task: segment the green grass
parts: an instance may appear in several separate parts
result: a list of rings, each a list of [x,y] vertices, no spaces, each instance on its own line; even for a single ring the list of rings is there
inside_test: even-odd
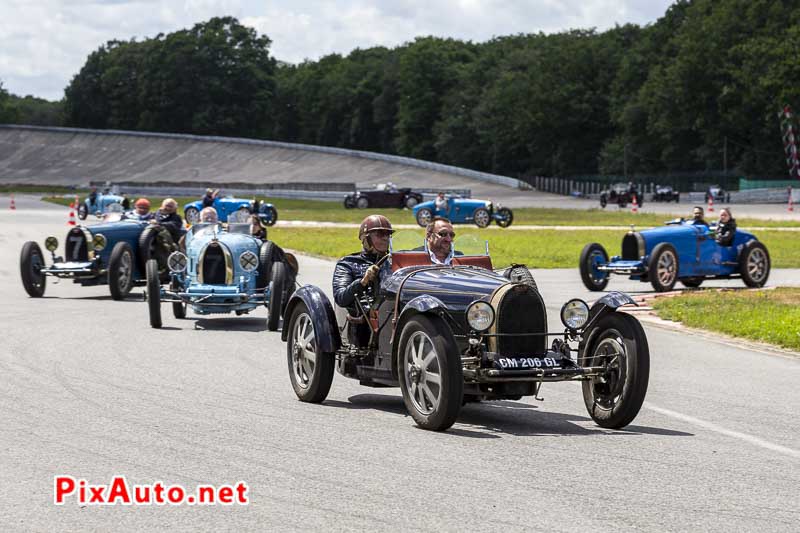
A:
[[[531,225],[554,226],[568,225],[579,226],[627,226],[634,224],[638,229],[663,225],[670,217],[663,214],[641,214],[635,215],[626,210],[616,212],[616,208],[604,210],[598,208],[586,210],[546,208],[515,208],[514,213],[514,225]],[[371,210],[345,209],[341,202],[276,198],[266,198],[265,201],[273,203],[278,211],[279,220],[310,220],[359,224],[367,214],[378,213],[386,215],[394,224],[415,224],[412,211],[405,209],[377,209]],[[739,227],[800,227],[800,221],[788,220],[765,220],[744,218],[737,220]],[[71,198],[44,197],[43,200],[62,205],[69,205]],[[186,204],[199,199],[195,197],[175,197],[181,207]],[[150,197],[151,205],[159,206],[164,197]],[[689,209],[686,205],[686,216],[689,216]],[[132,202],[136,198],[131,196]]]
[[[800,352],[800,288],[778,288],[774,290],[752,291],[745,290],[729,291],[699,291],[668,298],[655,299],[653,306],[661,318],[682,322],[688,326],[700,328],[773,344]]]
[[[587,243],[598,242],[604,246],[611,256],[621,253],[621,232],[614,230],[583,230],[565,231],[557,230],[493,231],[474,229],[465,229],[461,226],[455,226],[459,237],[476,234],[480,239],[489,241],[493,263],[500,267],[514,262],[525,264],[532,268],[577,268],[580,252]],[[296,228],[274,227],[269,229],[269,238],[284,247],[332,258],[337,258],[358,250],[360,246],[355,228]],[[797,251],[800,236],[792,232],[763,231],[758,234],[769,250],[774,268],[800,268],[800,255]],[[421,228],[419,232],[421,242],[423,234]]]

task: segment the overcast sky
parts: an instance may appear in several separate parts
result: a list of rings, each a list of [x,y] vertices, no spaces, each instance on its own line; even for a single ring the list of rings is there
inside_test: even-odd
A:
[[[65,86],[84,64],[88,55],[109,40],[141,39],[186,28],[215,16],[230,15],[272,39],[271,55],[283,61],[298,62],[336,52],[346,54],[356,47],[364,48],[376,45],[395,47],[418,36],[431,35],[483,42],[495,36],[521,33],[552,32],[574,28],[597,28],[601,30],[628,22],[644,25],[662,16],[673,0],[245,0],[0,0],[0,80],[9,92],[22,96],[30,94],[51,100],[62,99]]]

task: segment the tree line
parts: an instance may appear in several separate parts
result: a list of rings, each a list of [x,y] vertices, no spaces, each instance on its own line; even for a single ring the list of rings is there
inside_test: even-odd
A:
[[[800,104],[800,3],[796,0],[677,0],[657,22],[644,26],[626,24],[601,32],[592,29],[498,37],[482,43],[423,36],[396,48],[374,47],[296,64],[283,63],[270,55],[271,40],[230,17],[215,18],[188,29],[139,41],[111,41],[94,51],[70,82],[60,103],[27,101],[0,91],[0,115],[21,123],[33,116],[70,126],[246,137],[331,146],[403,155],[515,177],[704,171],[733,171],[751,176],[784,177],[786,169],[777,113],[786,104]]]

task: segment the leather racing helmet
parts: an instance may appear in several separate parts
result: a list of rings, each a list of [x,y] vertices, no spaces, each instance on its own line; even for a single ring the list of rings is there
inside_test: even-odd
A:
[[[372,250],[372,246],[371,239],[369,239],[369,233],[379,230],[384,230],[393,233],[394,231],[390,222],[385,216],[376,214],[367,216],[360,225],[359,233],[359,237],[365,250]]]

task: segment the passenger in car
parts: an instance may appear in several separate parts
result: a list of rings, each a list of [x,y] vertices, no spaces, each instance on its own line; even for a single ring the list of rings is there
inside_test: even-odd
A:
[[[213,189],[209,188],[205,190],[205,194],[202,199],[202,207],[204,208],[213,206],[214,201],[217,197],[219,193],[219,189],[211,190]]]
[[[184,232],[182,219],[177,213],[177,209],[178,205],[176,200],[172,198],[165,198],[162,203],[161,207],[150,221],[151,224],[158,224],[168,231],[172,239],[176,244],[180,239]]]
[[[431,260],[434,264],[451,265],[453,254],[453,241],[455,234],[452,224],[449,219],[442,217],[435,217],[426,227],[426,239]]]
[[[727,208],[722,208],[720,212],[719,220],[717,224],[715,240],[722,246],[731,246],[733,242],[736,230],[736,222],[734,218],[732,218],[730,210]]]
[[[200,215],[200,222],[203,223],[214,223],[214,224],[218,222],[218,215],[216,209],[213,207],[206,207],[201,210]]]
[[[695,206],[693,209],[693,219],[691,223],[693,225],[705,225],[707,228],[709,225],[704,219],[704,212],[703,208],[699,206]]]

